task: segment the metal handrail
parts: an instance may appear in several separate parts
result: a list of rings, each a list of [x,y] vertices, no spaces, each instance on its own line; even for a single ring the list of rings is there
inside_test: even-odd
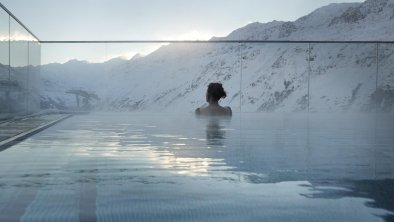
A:
[[[362,44],[360,43],[369,44],[393,44],[394,41],[353,41],[341,40],[337,41],[333,40],[57,40],[53,41],[49,40],[44,40],[39,43],[50,44],[69,43],[74,44],[81,43],[85,44],[94,43],[306,43],[304,44],[313,43],[347,43]]]

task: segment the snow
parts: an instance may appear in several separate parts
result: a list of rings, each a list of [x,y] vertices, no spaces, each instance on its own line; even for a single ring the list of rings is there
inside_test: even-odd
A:
[[[76,103],[74,97],[64,92],[76,88],[94,92],[102,99],[96,104],[96,108],[122,110],[187,110],[191,111],[205,103],[205,91],[209,82],[222,82],[228,95],[221,104],[230,106],[236,111],[252,112],[259,111],[275,111],[282,112],[307,111],[308,79],[310,83],[310,110],[319,112],[370,111],[373,104],[371,97],[376,90],[376,44],[312,44],[311,53],[311,72],[308,71],[308,44],[275,44],[201,43],[195,44],[175,43],[163,46],[149,55],[143,56],[139,55],[129,60],[115,59],[102,63],[91,63],[80,61],[70,61],[64,64],[51,64],[42,66],[42,101],[54,101],[51,105],[59,109],[59,103],[72,108]],[[293,22],[252,23],[234,31],[227,36],[215,39],[232,40],[236,39],[253,40],[393,40],[394,32],[394,0],[368,0],[363,3],[353,3],[331,4],[321,8]],[[387,89],[387,96],[394,92],[394,46],[390,44],[380,44],[380,54],[378,87]]]

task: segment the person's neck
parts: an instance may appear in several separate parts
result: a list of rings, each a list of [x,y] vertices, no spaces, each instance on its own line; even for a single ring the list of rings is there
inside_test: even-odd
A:
[[[219,106],[218,101],[209,101],[208,104],[209,102],[209,106]]]

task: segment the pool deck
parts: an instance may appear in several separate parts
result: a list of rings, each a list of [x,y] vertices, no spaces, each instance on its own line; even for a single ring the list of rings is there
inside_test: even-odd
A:
[[[0,151],[4,150],[13,145],[55,124],[59,122],[72,116],[73,115],[67,114],[46,114],[48,115],[32,116],[28,116],[12,119],[6,121],[0,122]]]

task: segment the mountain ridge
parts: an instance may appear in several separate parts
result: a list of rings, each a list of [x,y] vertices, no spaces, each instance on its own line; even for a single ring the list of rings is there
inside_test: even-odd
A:
[[[308,70],[308,47],[304,44],[249,44],[209,43],[194,44],[177,43],[163,46],[148,55],[129,60],[123,60],[95,64],[80,62],[76,64],[68,63],[61,65],[43,65],[42,70],[44,83],[42,97],[43,103],[57,107],[56,103],[48,103],[49,100],[56,101],[72,106],[74,98],[64,95],[64,91],[73,88],[83,88],[96,92],[103,100],[96,106],[105,109],[127,110],[164,109],[183,109],[190,110],[204,104],[205,87],[209,82],[218,81],[224,84],[229,96],[223,103],[245,111],[306,111],[307,99],[306,94]],[[237,40],[386,40],[394,35],[394,23],[391,12],[394,12],[394,0],[368,0],[362,3],[351,3],[331,4],[318,9],[292,22],[275,21],[268,23],[252,23],[233,31],[227,37],[217,37],[213,39]],[[372,45],[337,45],[312,45],[311,55],[314,60],[311,64],[311,89],[318,97],[310,96],[310,107],[312,111],[348,111],[371,110],[373,102],[379,98],[384,106],[389,106],[383,101],[390,100],[385,91],[377,96],[377,90],[371,82],[375,78],[373,69],[375,50]],[[378,85],[380,90],[386,90],[389,95],[393,87],[394,70],[391,64],[394,56],[390,53],[394,48],[389,45],[384,51],[381,72],[385,73]],[[323,84],[328,81],[340,87],[341,94],[332,91]],[[383,88],[388,84],[390,89]]]

